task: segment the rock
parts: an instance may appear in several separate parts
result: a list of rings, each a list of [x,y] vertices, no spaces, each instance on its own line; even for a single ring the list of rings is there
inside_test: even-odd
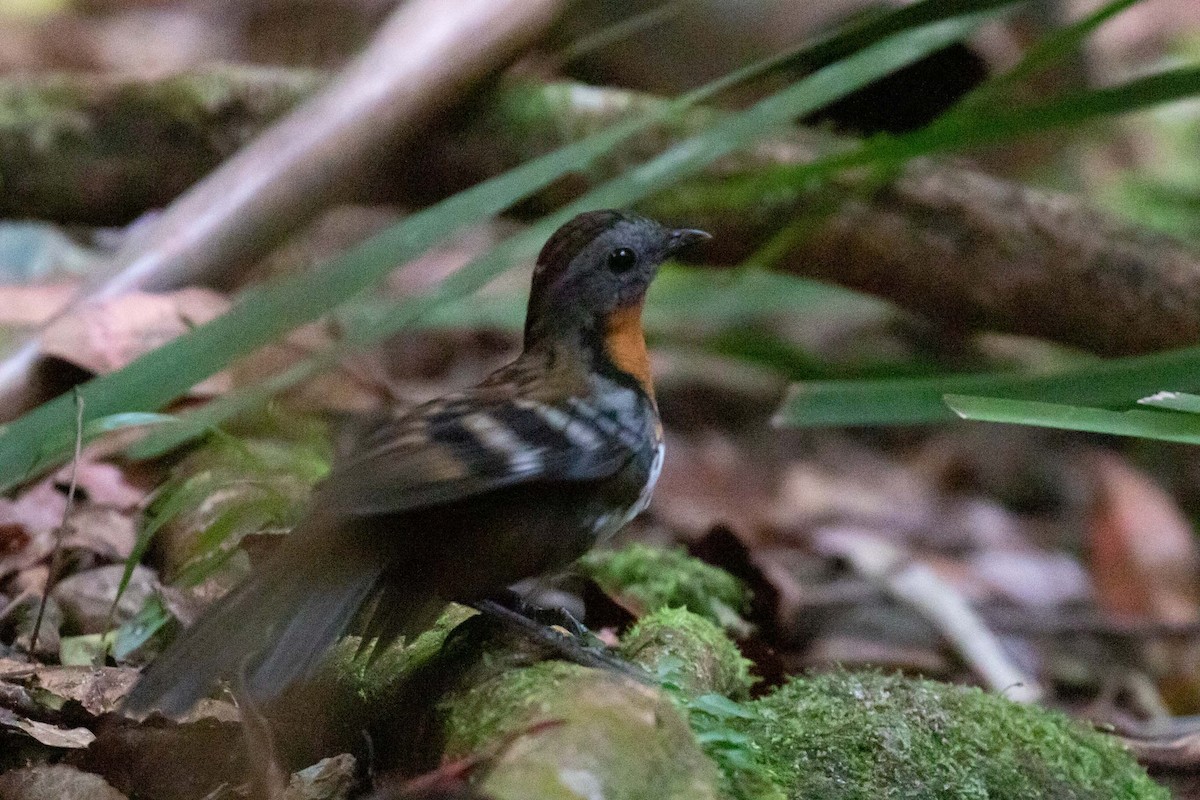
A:
[[[691,696],[713,693],[734,697],[745,697],[753,681],[749,674],[750,662],[742,656],[737,647],[715,623],[682,608],[661,610],[645,616],[623,637],[620,652],[626,658],[640,665],[653,675],[664,675],[686,695]]]
[[[609,800],[644,800],[649,789],[657,800],[716,800],[721,796],[719,771],[700,749],[684,717],[665,693],[604,672],[552,660],[529,667],[505,670],[444,700],[446,745],[445,758],[452,759],[483,753],[491,755],[476,787],[483,795],[496,800],[581,800],[594,797]]]
[[[745,705],[752,715],[729,721],[748,736],[761,769],[793,800],[854,800],[877,797],[936,798],[940,800],[978,800],[982,798],[1071,798],[1075,800],[1168,800],[1168,792],[1153,782],[1117,740],[1057,713],[1033,705],[1019,704],[980,689],[871,673],[839,673],[792,680],[771,694]]]
[[[124,571],[124,564],[115,564],[77,573],[61,581],[54,587],[52,595],[62,609],[67,623],[83,634],[103,633],[125,622],[138,613],[147,597],[153,593],[156,583],[154,571],[140,565],[136,567],[115,611],[110,617],[112,605]]]
[[[615,551],[593,551],[577,562],[577,568],[594,580],[617,602],[637,616],[668,607],[685,608],[731,630],[745,632],[748,627],[740,615],[748,610],[749,594],[740,581],[726,572],[690,557],[683,550],[658,548],[636,543]]]
[[[98,776],[66,765],[29,767],[0,774],[0,797],[4,800],[126,800],[126,796],[119,792]]]

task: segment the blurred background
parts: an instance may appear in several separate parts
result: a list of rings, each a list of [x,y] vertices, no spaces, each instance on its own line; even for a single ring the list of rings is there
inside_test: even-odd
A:
[[[307,124],[317,144],[289,166],[255,154],[227,187],[275,181],[295,198],[242,214],[245,226],[221,239],[195,204],[179,219],[179,197],[320,92],[357,98],[353,75],[392,80],[424,32],[460,24],[455,2],[402,25],[390,0],[0,0],[0,343],[8,352],[0,464],[0,657],[52,665],[96,663],[132,670],[246,568],[247,555],[289,526],[336,449],[338,425],[351,414],[419,402],[473,382],[517,353],[532,252],[561,211],[609,181],[644,181],[609,197],[660,218],[714,231],[712,246],[664,269],[645,312],[669,454],[653,505],[620,539],[680,548],[742,580],[753,593],[735,629],[764,691],[802,670],[870,666],[1003,690],[1018,683],[1043,703],[1124,733],[1146,765],[1187,797],[1199,768],[1178,742],[1200,743],[1200,398],[1180,394],[1137,407],[1150,394],[1200,390],[1200,254],[1200,4],[1193,1],[977,3],[978,21],[946,5],[786,0],[586,1],[510,14],[530,14],[526,38],[402,119],[381,101],[354,134]],[[484,213],[435,205],[474,185],[616,125],[659,114],[640,129]],[[637,598],[580,577],[560,597],[596,630],[619,630],[640,613]],[[897,44],[897,69],[880,67],[878,43],[919,23],[927,11],[964,28],[945,45]],[[112,379],[87,396],[88,439],[105,432],[68,473],[75,427],[70,389],[99,374]],[[248,321],[192,360],[192,336],[233,307]],[[331,265],[383,278],[350,300],[326,280]],[[166,341],[183,342],[157,373],[125,368]],[[835,97],[792,109],[780,99],[792,87]],[[117,417],[164,410],[191,427],[182,435],[159,419]],[[34,613],[48,590],[45,630],[33,641]],[[690,107],[667,112],[667,99],[702,89]],[[155,393],[158,377],[174,374],[186,391]],[[57,396],[57,417],[20,415]],[[999,406],[997,400],[1052,402],[1057,408]],[[164,264],[129,277],[148,252]],[[55,532],[66,517],[70,534],[56,556]],[[394,230],[370,255],[353,248]],[[659,172],[636,170],[666,152]],[[713,159],[669,171],[709,150]]]

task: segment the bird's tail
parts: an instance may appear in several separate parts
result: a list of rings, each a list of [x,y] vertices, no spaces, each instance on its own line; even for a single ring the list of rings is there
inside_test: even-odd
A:
[[[209,693],[221,678],[234,679],[253,700],[271,698],[287,685],[312,673],[329,647],[344,632],[380,577],[382,567],[367,549],[351,545],[343,535],[315,537],[296,530],[252,577],[209,608],[201,619],[154,660],[124,703],[127,713],[142,714],[157,709],[169,715],[181,715]]]

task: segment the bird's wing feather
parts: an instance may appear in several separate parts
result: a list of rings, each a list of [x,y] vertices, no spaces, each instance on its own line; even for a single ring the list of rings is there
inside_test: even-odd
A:
[[[361,516],[395,513],[447,503],[516,484],[543,480],[570,481],[601,479],[615,474],[635,456],[638,444],[646,438],[643,418],[620,420],[579,399],[551,403],[535,399],[491,396],[486,393],[471,393],[418,408],[407,416],[378,422],[360,434],[360,457],[337,466],[322,486],[316,502],[338,513]]]

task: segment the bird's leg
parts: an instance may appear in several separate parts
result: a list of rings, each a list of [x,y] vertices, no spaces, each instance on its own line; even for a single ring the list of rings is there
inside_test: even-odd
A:
[[[581,639],[590,643],[599,641],[599,639],[578,619],[571,613],[569,609],[562,607],[555,607],[544,611],[557,614],[563,623],[566,623],[561,626],[570,631],[577,639]]]
[[[553,590],[540,579],[530,579],[492,595],[490,599],[534,621],[545,625],[561,627],[577,638],[585,641],[590,645],[600,644],[598,638],[562,604],[554,602]]]
[[[483,599],[470,604],[475,609],[531,640],[550,649],[566,660],[584,666],[616,672],[647,685],[658,685],[653,677],[638,666],[614,655],[602,648],[583,644],[576,638],[564,635],[547,626],[542,624],[494,599]],[[583,626],[568,615],[571,620],[588,636],[592,635]]]

